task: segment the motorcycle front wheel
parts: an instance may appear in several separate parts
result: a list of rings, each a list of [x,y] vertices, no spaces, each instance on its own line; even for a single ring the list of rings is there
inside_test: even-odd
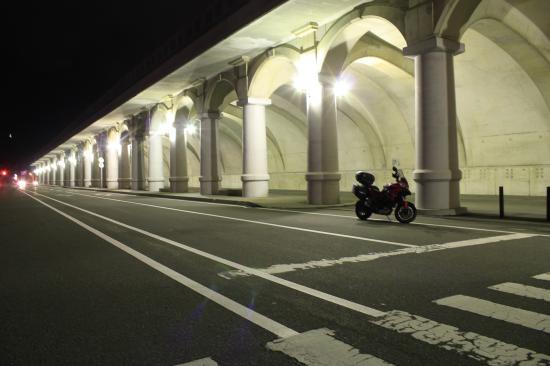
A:
[[[358,201],[355,206],[355,210],[357,217],[361,220],[366,220],[371,216],[372,212],[362,201]]]
[[[411,203],[408,203],[407,207],[405,207],[401,204],[396,207],[395,212],[395,218],[401,223],[408,223],[412,222],[416,218],[417,212],[415,205]]]

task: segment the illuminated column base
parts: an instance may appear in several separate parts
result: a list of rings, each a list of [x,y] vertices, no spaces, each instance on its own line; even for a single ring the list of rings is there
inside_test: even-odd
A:
[[[416,183],[416,196],[415,203],[418,209],[433,214],[442,214],[447,215],[464,213],[465,209],[460,206],[460,198],[459,183],[462,175],[458,165],[458,154],[456,109],[453,56],[464,51],[463,45],[457,42],[437,37],[433,37],[417,44],[404,48],[404,54],[415,57],[416,128],[416,165],[412,176]]]
[[[144,135],[138,134],[132,136],[132,155],[131,162],[132,166],[131,171],[131,190],[145,190],[144,165]]]

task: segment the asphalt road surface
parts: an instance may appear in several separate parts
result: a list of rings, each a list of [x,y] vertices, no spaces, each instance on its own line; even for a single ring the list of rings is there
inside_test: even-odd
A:
[[[0,365],[331,365],[550,365],[550,224],[468,218],[418,218],[415,224],[403,225],[381,216],[365,222],[356,219],[351,208],[315,210],[276,210],[67,189],[45,187],[20,191],[9,187],[0,191],[1,252],[0,259]]]

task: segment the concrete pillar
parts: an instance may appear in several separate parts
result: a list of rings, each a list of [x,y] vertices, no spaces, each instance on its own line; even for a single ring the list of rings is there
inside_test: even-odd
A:
[[[243,183],[242,188],[242,195],[245,197],[264,197],[268,196],[269,186],[269,180],[267,156],[266,115],[266,106],[271,104],[271,100],[257,99],[250,98],[245,101],[239,103],[243,108],[243,172],[241,179]]]
[[[119,160],[119,154],[121,146],[120,141],[119,133],[115,129],[111,129],[108,134],[105,155],[106,159],[106,169],[104,170],[106,175],[106,187],[109,189],[118,189]]]
[[[146,131],[146,117],[144,113],[140,116],[133,117],[128,123],[129,133],[131,144],[131,190],[145,190],[145,160],[144,143]]]
[[[210,195],[217,194],[219,191],[221,179],[219,165],[219,153],[218,130],[220,116],[220,112],[209,112],[201,115],[201,143],[200,160],[201,175],[199,179],[200,183],[200,193],[204,195]]]
[[[55,158],[53,158],[50,163],[50,185],[55,185],[56,183],[57,165],[57,159]]]
[[[66,186],[71,187],[75,187],[76,165],[76,157],[75,152],[72,148],[69,152],[68,165],[69,163],[68,178],[68,182],[65,183]]]
[[[93,160],[94,156],[93,149],[91,142],[87,141],[84,146],[83,155],[83,187],[92,187],[92,168]]]
[[[65,159],[64,154],[61,154],[58,159],[58,173],[57,180],[58,178],[57,185],[62,186],[64,185],[65,164]]]
[[[100,170],[98,164],[98,158],[100,157],[98,149],[98,144],[96,140],[96,142],[92,148],[92,157],[91,162],[92,160],[91,171],[91,177],[90,186],[96,188],[100,187]]]
[[[130,168],[129,139],[129,135],[127,131],[126,131],[121,134],[120,141],[119,171],[118,184],[120,189],[131,189],[131,173]]]
[[[97,150],[98,156],[97,163],[99,174],[99,178],[98,187],[103,188],[107,188],[107,161],[106,157],[107,149],[107,132],[102,132],[96,137],[97,143]],[[103,164],[100,163],[103,162]]]
[[[188,192],[188,180],[189,182],[187,159],[187,142],[185,130],[185,120],[174,121],[175,133],[175,139],[173,143],[173,155],[171,161],[171,169],[172,175],[170,178],[171,192]]]
[[[434,37],[405,48],[403,54],[415,57],[416,128],[416,162],[413,178],[416,183],[416,205],[418,209],[429,211],[436,214],[458,214],[464,211],[460,206],[459,182],[462,174],[458,167],[458,155],[456,109],[453,56],[464,51],[463,44],[439,37]]]
[[[308,136],[308,171],[306,175],[308,199],[309,204],[334,204],[339,203],[339,183],[341,176],[339,172],[338,160],[337,117],[336,95],[334,93],[334,80],[325,80],[320,77],[319,84],[308,90],[307,101]]]
[[[163,136],[157,131],[152,131],[149,135],[149,175],[148,177],[149,191],[155,192],[159,192],[164,186],[163,158]]]

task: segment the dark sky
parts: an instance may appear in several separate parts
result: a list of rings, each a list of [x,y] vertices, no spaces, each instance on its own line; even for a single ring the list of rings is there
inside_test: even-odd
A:
[[[19,1],[5,2],[13,5],[2,5],[2,19],[3,97],[4,101],[0,132],[0,167],[23,168],[70,123],[75,121],[87,106],[96,100],[124,74],[159,47],[167,37],[171,36],[184,26],[205,1],[180,0],[176,1],[52,1]]]

